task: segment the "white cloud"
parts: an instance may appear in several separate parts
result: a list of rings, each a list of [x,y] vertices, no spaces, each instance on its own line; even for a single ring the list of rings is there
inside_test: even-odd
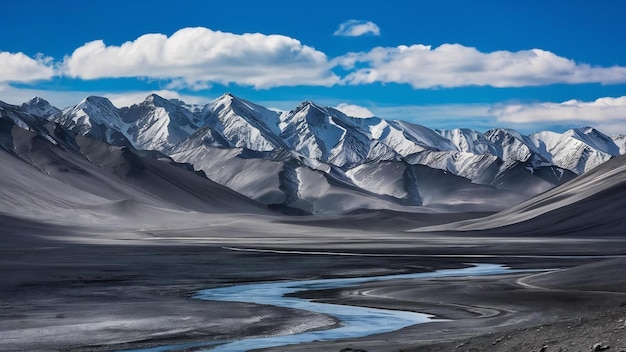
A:
[[[189,87],[207,87],[211,83],[247,85],[257,88],[267,88],[281,86],[312,85],[330,86],[338,82],[339,78],[330,71],[331,66],[325,54],[301,43],[297,40],[283,35],[268,35],[257,33],[237,34],[214,31],[201,27],[180,29],[169,37],[162,34],[147,34],[118,46],[107,46],[101,39],[86,43],[64,59],[63,72],[70,77],[86,79],[95,79],[107,77],[145,77],[172,81],[172,87],[180,87],[182,82]]]
[[[371,117],[375,115],[368,109],[364,107],[358,105],[342,103],[334,107],[338,110],[349,116],[362,118]]]
[[[52,65],[52,58],[39,55],[34,59],[20,52],[16,53],[4,52],[0,52],[0,82],[33,82],[31,81],[50,79],[55,75],[55,71]]]
[[[417,89],[429,88],[473,86],[516,87],[546,85],[560,83],[568,84],[591,83],[613,84],[626,82],[626,66],[600,67],[582,64],[541,49],[524,50],[515,52],[499,51],[484,53],[472,47],[468,47],[458,44],[444,44],[434,49],[430,46],[418,44],[413,46],[377,47],[368,52],[348,53],[334,61],[348,70],[354,70],[342,80],[347,84],[368,84],[376,82],[409,84]],[[356,68],[365,64],[369,67]]]
[[[626,96],[620,97],[603,97],[591,102],[587,102],[576,100],[571,100],[560,103],[548,102],[524,104],[497,104],[488,112],[496,117],[498,122],[506,122],[523,124],[536,123],[561,123],[583,125],[590,125],[598,128],[609,134],[626,132]]]
[[[368,34],[376,36],[380,36],[380,28],[374,23],[370,21],[366,21],[356,20],[352,19],[340,24],[339,28],[334,32],[333,36],[345,36],[354,37],[366,35]]]

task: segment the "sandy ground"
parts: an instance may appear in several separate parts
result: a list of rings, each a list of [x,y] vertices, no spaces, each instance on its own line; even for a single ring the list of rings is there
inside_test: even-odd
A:
[[[205,220],[215,226],[107,233],[101,229],[89,232],[84,228],[54,226],[2,217],[3,241],[0,247],[0,351],[89,351],[126,349],[194,341],[208,341],[329,327],[337,323],[325,316],[287,309],[238,303],[202,302],[189,298],[196,290],[244,282],[374,275],[415,272],[462,266],[474,262],[499,263],[521,268],[569,268],[545,275],[525,274],[477,278],[455,278],[372,283],[341,290],[303,293],[299,295],[332,302],[427,312],[453,321],[412,326],[396,332],[350,341],[337,341],[271,349],[279,351],[401,351],[539,351],[546,344],[546,351],[589,351],[594,343],[608,343],[614,352],[626,348],[624,325],[626,298],[626,276],[622,271],[626,260],[606,257],[626,254],[626,242],[618,237],[539,238],[450,236],[407,233],[400,231],[423,219],[407,220],[385,232],[366,223],[360,215],[343,222],[341,228],[332,225],[337,219],[306,224],[306,219],[285,223],[283,218],[225,217]],[[270,249],[275,252],[232,251],[223,247]],[[297,254],[290,251],[314,251],[318,254]],[[332,255],[328,253],[363,254],[358,256]]]

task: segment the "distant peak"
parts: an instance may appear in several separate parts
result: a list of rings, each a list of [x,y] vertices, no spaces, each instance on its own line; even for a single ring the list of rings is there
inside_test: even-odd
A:
[[[321,106],[317,104],[310,100],[304,100],[298,107],[299,109],[303,109],[308,107],[317,108],[322,108]]]
[[[78,108],[93,107],[99,109],[117,109],[109,99],[105,97],[95,96],[88,96],[75,107]]]
[[[499,132],[504,133],[508,133],[512,132],[512,130],[508,128],[498,127],[496,128],[491,129],[491,131]]]
[[[574,135],[578,134],[579,135],[597,134],[600,132],[595,129],[595,128],[588,126],[582,126],[584,127],[574,128],[569,130],[565,132],[565,134]]]
[[[33,107],[44,108],[48,108],[52,107],[50,103],[44,99],[40,97],[33,97],[33,98],[29,100],[29,101],[22,104],[23,107]]]
[[[598,130],[594,128],[589,126],[578,128],[567,131],[566,134],[573,136],[578,136],[581,138],[592,138],[601,139],[607,141],[611,139],[611,137]]]
[[[216,101],[239,101],[242,100],[230,92],[226,92],[216,99]]]
[[[59,109],[51,105],[49,102],[42,98],[38,97],[34,97],[27,102],[26,102],[21,105],[21,109],[24,111],[37,116],[46,118],[56,114],[61,111]]]
[[[493,128],[486,132],[488,133],[502,135],[508,135],[513,136],[517,138],[521,138],[521,134],[515,130],[508,128]]]
[[[155,93],[152,93],[146,97],[145,102],[152,103],[156,103],[168,101],[166,99],[160,96]]]
[[[580,128],[577,129],[585,133],[590,133],[598,131],[594,128],[590,126],[584,126]]]
[[[26,103],[30,105],[41,104],[49,104],[49,102],[42,98],[37,96],[35,96],[30,100]]]
[[[328,115],[334,115],[329,112],[327,108],[312,101],[308,100],[301,102],[300,105],[293,111],[300,112],[306,112],[307,114],[315,111]]]
[[[92,96],[94,95],[90,96],[89,96],[84,99],[83,102],[98,103],[105,102],[110,103],[110,101],[108,98],[97,96]]]
[[[214,100],[212,104],[216,106],[222,105],[226,108],[232,108],[236,106],[240,107],[244,107],[247,109],[252,109],[251,105],[255,105],[247,101],[236,96],[229,92],[228,92],[221,95],[221,96]]]

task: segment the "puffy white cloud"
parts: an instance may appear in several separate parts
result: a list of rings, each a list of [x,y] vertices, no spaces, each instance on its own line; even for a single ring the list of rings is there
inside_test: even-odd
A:
[[[591,83],[613,84],[626,82],[626,66],[600,67],[582,64],[541,49],[524,50],[515,52],[507,51],[498,51],[483,53],[472,47],[468,47],[458,44],[444,44],[434,49],[430,46],[418,44],[413,46],[377,47],[368,52],[348,53],[334,61],[351,72],[342,81],[347,84],[367,84],[376,82],[409,84],[415,88],[427,88],[472,86],[517,87],[546,85],[560,83],[568,84]]]
[[[50,79],[55,75],[55,71],[52,65],[52,58],[39,55],[34,58],[32,58],[20,52],[16,53],[4,52],[0,52],[0,82],[30,82],[38,80]]]
[[[371,117],[375,115],[368,109],[364,107],[357,105],[345,103],[342,103],[334,107],[338,110],[349,116],[362,118]]]
[[[621,133],[626,132],[626,96],[620,97],[603,97],[591,102],[587,102],[576,100],[571,100],[560,103],[548,102],[525,104],[497,104],[488,112],[496,117],[498,122],[507,122],[524,124],[535,123],[562,123],[591,125],[597,127],[610,134],[617,132]]]
[[[314,85],[329,86],[338,82],[339,78],[330,71],[331,67],[325,54],[301,43],[297,40],[283,35],[268,35],[257,33],[237,34],[215,31],[201,27],[180,29],[169,37],[162,34],[147,34],[118,46],[107,46],[101,39],[86,43],[64,59],[63,72],[70,77],[86,79],[96,79],[106,77],[143,77],[168,80],[172,82],[170,88],[179,88],[183,84],[188,87],[205,88],[211,83],[248,85],[257,88],[267,88],[279,86]]]
[[[334,36],[345,36],[354,37],[366,35],[368,34],[378,36],[380,35],[380,28],[374,23],[370,21],[366,21],[358,20],[351,19],[341,24],[338,29],[334,32]]]

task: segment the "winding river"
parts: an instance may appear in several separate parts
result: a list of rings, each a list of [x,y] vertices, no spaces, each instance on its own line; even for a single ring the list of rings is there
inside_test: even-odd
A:
[[[342,288],[369,282],[404,279],[439,278],[457,276],[483,276],[519,272],[528,270],[514,270],[502,265],[490,264],[476,264],[466,268],[440,270],[432,272],[352,278],[324,279],[246,284],[203,290],[197,293],[194,298],[203,300],[244,302],[300,309],[329,315],[336,318],[341,322],[337,327],[325,330],[306,331],[287,335],[250,338],[231,341],[214,341],[202,343],[163,346],[149,349],[134,350],[134,352],[156,352],[203,347],[204,351],[219,352],[240,352],[258,348],[274,347],[315,341],[354,338],[398,330],[411,325],[442,320],[435,319],[430,315],[411,312],[320,303],[294,297],[286,297],[287,294],[301,291]]]

